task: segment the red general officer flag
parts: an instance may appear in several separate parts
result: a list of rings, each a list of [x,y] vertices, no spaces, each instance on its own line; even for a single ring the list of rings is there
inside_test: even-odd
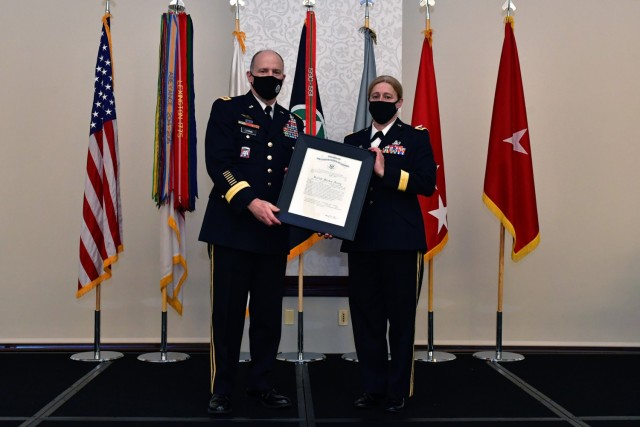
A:
[[[429,260],[446,245],[448,238],[447,205],[444,162],[443,157],[439,111],[436,81],[434,68],[432,44],[432,29],[426,29],[423,43],[418,75],[412,119],[412,127],[423,127],[428,129],[435,161],[437,165],[436,186],[435,193],[431,197],[418,196],[423,218],[428,251],[425,256]]]
[[[513,17],[507,17],[505,24],[505,35],[498,75],[491,126],[484,186],[483,201],[511,234],[513,238],[512,259],[517,262],[537,247],[540,238],[529,132],[521,74],[516,43],[513,31]]]

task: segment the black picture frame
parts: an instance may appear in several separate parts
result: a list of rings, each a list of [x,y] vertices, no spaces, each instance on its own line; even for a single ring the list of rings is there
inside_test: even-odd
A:
[[[304,134],[298,137],[294,150],[277,204],[280,211],[277,216],[282,222],[315,232],[327,233],[345,240],[354,240],[363,204],[367,193],[375,159],[375,155],[368,150],[345,144]],[[295,213],[291,211],[291,205],[294,197],[301,198],[299,192],[304,191],[308,187],[297,185],[304,167],[308,155],[317,155],[325,156],[318,161],[323,162],[329,167],[333,161],[340,168],[350,168],[344,160],[348,160],[350,164],[359,165],[357,176],[353,168],[351,176],[356,175],[355,183],[353,178],[348,180],[348,187],[353,186],[353,193],[344,194],[345,199],[337,202],[342,203],[336,211],[347,216],[343,226],[316,218]],[[349,207],[341,205],[348,202]],[[304,174],[311,173],[308,169]]]

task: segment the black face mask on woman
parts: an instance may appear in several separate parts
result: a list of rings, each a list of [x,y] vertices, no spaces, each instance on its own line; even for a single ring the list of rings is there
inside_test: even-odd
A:
[[[369,101],[369,111],[374,121],[380,124],[385,124],[396,114],[397,110],[396,106],[396,102],[374,101]]]
[[[282,80],[277,78],[273,76],[256,76],[252,74],[253,78],[253,83],[252,85],[257,94],[265,100],[271,100],[276,98],[282,87]]]

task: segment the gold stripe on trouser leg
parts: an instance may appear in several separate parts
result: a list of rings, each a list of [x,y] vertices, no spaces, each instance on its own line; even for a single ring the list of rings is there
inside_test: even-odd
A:
[[[417,255],[416,282],[416,314],[417,312],[417,307],[419,296],[420,285],[422,278],[421,272],[423,263],[424,263],[424,258],[422,253],[418,251]],[[415,356],[415,325],[414,328],[414,341],[412,358],[411,375],[410,384],[409,397],[412,397],[414,392],[414,378]],[[415,318],[414,321],[415,324]]]
[[[213,244],[209,244],[210,266],[210,306],[211,310],[210,327],[210,391],[213,395],[213,390],[216,371],[215,354],[213,330],[213,300],[214,296],[213,285],[213,279],[214,265],[213,254],[214,248]]]

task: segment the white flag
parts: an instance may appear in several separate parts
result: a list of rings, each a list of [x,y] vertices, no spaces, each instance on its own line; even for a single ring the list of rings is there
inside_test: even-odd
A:
[[[231,67],[231,71],[229,87],[229,96],[237,96],[246,94],[249,90],[249,85],[246,74],[246,70],[244,62],[244,54],[237,37],[234,37],[234,50]]]
[[[174,209],[173,193],[169,202],[161,205],[159,209],[161,220],[161,243],[160,247],[161,271],[161,290],[166,287],[167,301],[179,314],[182,314],[182,306],[183,297],[182,286],[188,275],[188,271],[186,259],[186,229],[184,213],[178,211]]]

